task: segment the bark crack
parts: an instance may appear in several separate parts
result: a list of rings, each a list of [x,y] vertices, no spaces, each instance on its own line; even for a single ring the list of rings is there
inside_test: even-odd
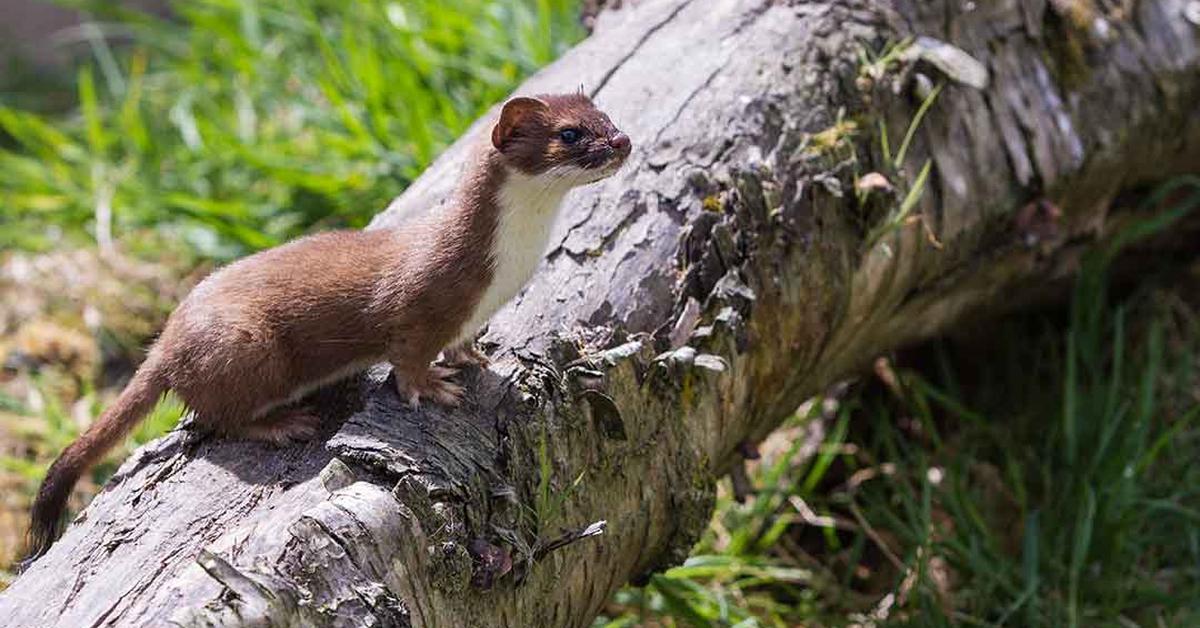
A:
[[[639,39],[631,49],[603,74],[596,87],[590,91],[589,96],[595,99],[604,88],[615,73],[625,65],[629,60],[633,58],[643,45],[656,33],[676,18],[682,10],[691,4],[692,0],[683,0],[671,10],[667,16],[649,28]]]
[[[677,109],[671,118],[663,125],[655,136],[653,144],[657,145],[664,133],[677,122],[683,113],[696,97],[699,94],[710,87],[713,81],[723,68],[719,66],[712,71],[699,86],[693,89]]]

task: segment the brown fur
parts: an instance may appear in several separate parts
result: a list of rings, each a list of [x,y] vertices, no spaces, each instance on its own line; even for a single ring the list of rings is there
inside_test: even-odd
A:
[[[458,337],[492,279],[495,234],[500,217],[497,196],[511,168],[532,176],[564,164],[587,168],[615,165],[629,153],[627,139],[582,95],[517,98],[504,106],[489,143],[480,147],[453,201],[439,210],[394,229],[321,233],[252,255],[210,275],[175,309],[149,356],[117,401],[52,465],[34,503],[31,531],[31,555],[42,555],[57,536],[66,500],[79,477],[134,427],[167,389],[174,390],[194,413],[198,425],[222,434],[281,442],[315,435],[315,416],[287,405],[313,388],[385,359],[393,364],[399,391],[414,402],[423,397],[447,404],[456,403],[462,389],[445,380],[454,371],[430,365],[439,352]],[[583,130],[587,137],[568,147],[556,137],[567,126]],[[479,357],[459,346],[451,357]]]

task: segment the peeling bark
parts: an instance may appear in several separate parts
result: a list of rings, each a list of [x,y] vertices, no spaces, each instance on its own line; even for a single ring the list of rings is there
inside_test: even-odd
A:
[[[935,334],[986,308],[1003,307],[1072,272],[1080,255],[1138,212],[1114,199],[1177,173],[1200,171],[1200,29],[1185,19],[1185,0],[1039,2],[644,0],[599,15],[594,36],[527,83],[522,93],[584,86],[636,142],[631,165],[613,179],[573,194],[542,269],[527,290],[494,318],[482,341],[494,359],[491,370],[468,372],[469,401],[457,411],[407,409],[385,383],[386,367],[317,394],[327,425],[320,441],[283,449],[214,439],[182,429],[138,451],[53,548],[0,596],[0,626],[586,626],[617,587],[682,560],[709,519],[716,478],[808,397],[890,348]],[[864,72],[858,54],[917,36],[951,44],[983,64],[988,78],[982,90],[953,81],[956,62],[900,47],[901,66]],[[461,141],[375,221],[384,226],[443,201],[461,164]],[[861,203],[855,177],[876,170],[900,193],[913,188],[928,159],[927,183],[908,217],[895,215],[900,202],[877,184]],[[879,128],[884,125],[894,154],[929,88],[946,84],[916,129],[902,169],[886,165]]]

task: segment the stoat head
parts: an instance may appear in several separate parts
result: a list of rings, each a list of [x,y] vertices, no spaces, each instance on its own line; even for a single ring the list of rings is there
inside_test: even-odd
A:
[[[582,93],[514,97],[506,102],[492,131],[491,142],[508,167],[528,176],[549,177],[572,186],[594,182],[613,174],[630,154],[632,146],[628,136],[615,127],[607,115],[595,107],[590,98]]]

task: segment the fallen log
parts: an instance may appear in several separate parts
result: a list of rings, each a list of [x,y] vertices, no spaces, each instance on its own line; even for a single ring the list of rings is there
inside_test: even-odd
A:
[[[0,626],[587,626],[617,587],[682,560],[709,520],[716,479],[739,460],[739,443],[760,439],[806,399],[893,347],[944,332],[988,309],[1010,306],[1074,271],[1081,254],[1107,242],[1125,222],[1169,209],[1123,202],[1156,183],[1200,167],[1200,29],[1185,0],[1147,0],[1118,8],[1087,2],[643,0],[600,13],[593,35],[518,91],[558,91],[581,84],[635,141],[632,162],[616,177],[571,196],[542,268],[527,290],[493,319],[481,341],[494,360],[491,369],[467,373],[469,400],[459,410],[407,409],[385,383],[386,366],[317,394],[326,429],[319,441],[282,449],[215,439],[181,429],[139,450],[50,551],[0,595]],[[390,225],[445,200],[475,127],[375,222]]]

